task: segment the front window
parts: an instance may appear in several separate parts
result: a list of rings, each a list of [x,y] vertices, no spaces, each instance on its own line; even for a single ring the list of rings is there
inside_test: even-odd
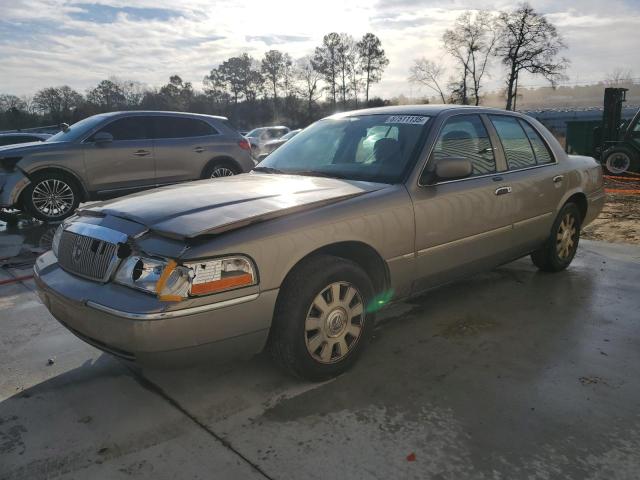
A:
[[[61,131],[45,140],[48,142],[72,142],[81,138],[100,124],[104,122],[108,115],[104,114],[99,114],[84,119],[71,125],[66,131]]]
[[[297,135],[274,152],[257,167],[257,171],[324,176],[387,183],[396,183],[402,180],[407,170],[412,166],[427,129],[429,117],[417,115],[382,115],[378,114],[326,119],[315,123]]]

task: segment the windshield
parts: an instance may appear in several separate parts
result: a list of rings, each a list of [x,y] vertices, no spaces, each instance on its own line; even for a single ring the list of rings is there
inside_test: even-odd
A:
[[[396,183],[402,180],[404,174],[413,162],[424,136],[429,117],[414,115],[363,115],[355,117],[331,118],[317,122],[301,132],[267,157],[255,170],[269,173],[284,173],[316,175],[386,183]]]
[[[262,133],[263,129],[264,128],[257,128],[248,132],[245,136],[248,137],[257,137]]]
[[[300,133],[300,130],[294,130],[286,134],[281,137],[282,140],[288,140],[290,139],[299,133]]]
[[[69,142],[76,141],[90,131],[96,126],[105,120],[106,115],[102,114],[98,114],[84,119],[71,125],[66,131],[61,131],[50,137],[44,141],[51,142]]]

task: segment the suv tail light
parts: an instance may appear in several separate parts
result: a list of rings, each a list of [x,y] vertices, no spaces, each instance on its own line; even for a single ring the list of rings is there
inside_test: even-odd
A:
[[[245,137],[238,142],[239,147],[243,149],[250,152],[251,150],[251,144]]]

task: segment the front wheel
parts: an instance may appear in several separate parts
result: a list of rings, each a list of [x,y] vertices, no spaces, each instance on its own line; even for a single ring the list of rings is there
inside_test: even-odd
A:
[[[23,202],[28,212],[34,217],[40,220],[47,221],[59,221],[71,215],[75,210],[79,204],[81,194],[76,182],[67,175],[56,172],[36,174],[32,177],[31,182],[27,187],[24,192]]]
[[[550,272],[557,272],[566,269],[572,261],[577,251],[579,241],[582,218],[581,212],[576,204],[567,202],[561,210],[552,227],[550,236],[542,248],[532,253],[531,258],[535,266],[543,271]]]
[[[373,297],[372,283],[366,273],[355,263],[345,259],[327,255],[318,255],[297,266],[284,283],[278,301],[269,342],[269,349],[275,361],[287,371],[299,377],[314,381],[319,381],[339,375],[351,367],[364,347],[373,327],[373,314],[367,311],[367,306]]]

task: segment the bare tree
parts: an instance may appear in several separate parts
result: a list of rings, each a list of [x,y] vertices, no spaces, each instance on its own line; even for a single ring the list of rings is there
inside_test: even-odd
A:
[[[529,4],[525,3],[513,11],[501,13],[498,18],[498,33],[499,37],[496,50],[496,54],[501,60],[507,69],[506,90],[506,110],[515,109],[514,102],[517,96],[517,86],[520,73],[525,71],[535,75],[541,75],[545,78],[555,87],[558,81],[566,77],[563,73],[570,62],[565,58],[558,58],[558,54],[565,46],[554,25],[549,22],[545,17],[538,14]]]
[[[339,50],[341,47],[341,38],[339,34],[335,32],[331,32],[323,37],[323,42],[320,47],[316,47],[312,62],[314,69],[322,74],[331,97],[333,108],[336,104],[337,94],[338,64]]]
[[[629,85],[633,83],[633,76],[631,70],[618,67],[613,70],[612,72],[607,75],[604,82],[606,86],[615,87],[625,85]]]
[[[348,96],[351,90],[351,79],[353,67],[356,63],[355,57],[357,53],[355,46],[355,42],[352,36],[345,33],[340,33],[340,42],[338,45],[337,65],[339,88],[343,108],[346,108]]]
[[[275,119],[277,116],[277,100],[278,96],[277,94],[283,75],[283,71],[285,68],[285,58],[283,53],[277,50],[271,50],[267,52],[261,62],[261,71],[272,90],[273,96],[273,115]]]
[[[441,86],[441,78],[444,73],[444,69],[442,65],[433,61],[423,58],[414,60],[414,65],[410,68],[409,82],[416,83],[425,86],[438,94],[443,104],[446,103],[445,94]]]
[[[53,121],[58,122],[70,120],[72,110],[76,109],[83,101],[83,97],[76,91],[65,85],[60,87],[51,87],[43,89],[37,92],[33,99],[34,106],[41,112],[48,113]]]
[[[315,103],[321,96],[320,82],[323,75],[314,68],[312,56],[306,56],[298,60],[296,64],[296,76],[301,86],[300,88],[303,93],[307,106],[307,118],[310,122],[313,116],[313,108]]]
[[[363,37],[357,44],[360,61],[360,67],[364,75],[365,95],[365,100],[368,104],[369,98],[369,91],[371,83],[376,83],[380,81],[384,69],[388,66],[389,62],[382,47],[380,39],[372,33],[366,33]]]
[[[458,61],[461,73],[461,78],[459,85],[462,103],[468,105],[471,96],[475,104],[479,106],[481,83],[484,75],[485,75],[489,59],[493,52],[496,42],[496,37],[494,25],[495,20],[491,14],[482,11],[475,13],[467,11],[457,18],[452,29],[445,31],[443,38],[444,49]]]

